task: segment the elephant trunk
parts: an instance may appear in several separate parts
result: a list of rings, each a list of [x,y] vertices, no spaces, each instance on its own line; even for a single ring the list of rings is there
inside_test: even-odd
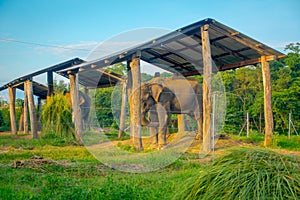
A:
[[[147,126],[151,123],[150,122],[147,118],[146,120],[146,113],[143,112],[142,114],[141,121],[141,125],[143,126]]]

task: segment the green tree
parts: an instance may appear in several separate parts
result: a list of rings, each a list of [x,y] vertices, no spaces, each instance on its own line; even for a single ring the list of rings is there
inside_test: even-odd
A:
[[[112,87],[108,87],[110,88],[100,88],[96,90],[94,98],[94,102],[97,120],[98,120],[100,126],[103,127],[109,127],[113,124],[114,120],[112,111],[111,106],[111,98],[113,91],[114,88]]]
[[[61,93],[70,91],[70,88],[68,83],[64,82],[64,80],[60,80],[58,81],[55,79],[53,83],[54,85],[54,91],[59,92]]]
[[[0,111],[0,127],[4,126],[5,125],[5,121],[1,110]]]
[[[272,73],[275,78],[273,82],[273,109],[275,125],[275,130],[281,133],[287,133],[288,127],[288,116],[291,111],[292,113],[293,123],[298,131],[300,128],[300,104],[299,106],[300,98],[300,43],[292,43],[287,45],[285,49],[288,53],[281,66],[272,71]],[[278,62],[274,62],[278,67]]]
[[[123,63],[117,63],[117,64],[110,66],[107,68],[106,69],[115,73],[122,75],[127,75],[127,66]]]
[[[145,73],[141,73],[141,80],[142,82],[146,82],[152,79],[154,77],[152,75]]]

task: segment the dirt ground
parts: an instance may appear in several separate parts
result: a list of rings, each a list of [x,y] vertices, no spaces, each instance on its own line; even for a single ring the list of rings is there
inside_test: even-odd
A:
[[[217,139],[216,140],[213,153],[215,157],[217,157],[225,153],[229,148],[238,147],[263,147],[250,142],[249,143],[231,139],[230,137],[225,135],[222,135]],[[187,153],[201,153],[201,151],[202,141],[198,140],[193,140],[193,141],[188,147],[186,150]],[[279,149],[269,148],[269,149],[285,155],[292,155],[299,156],[300,158],[300,151],[292,151],[283,149]],[[132,141],[130,138],[129,140],[119,141],[112,141],[115,145],[119,144],[126,145],[132,145]],[[147,148],[151,145],[152,139],[148,137],[144,137],[146,138],[143,138],[143,146]],[[15,136],[16,140],[18,138],[31,139],[32,135],[28,134],[18,133],[19,134]],[[176,133],[167,136],[167,142],[168,144],[175,141],[177,137]],[[11,135],[11,133],[9,132],[0,132],[0,135]],[[182,134],[190,134],[187,132]],[[212,155],[212,153],[210,153],[208,157]]]

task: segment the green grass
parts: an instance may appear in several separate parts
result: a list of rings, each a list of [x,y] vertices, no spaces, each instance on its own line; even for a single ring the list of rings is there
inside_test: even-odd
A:
[[[282,135],[274,135],[272,139],[272,146],[273,148],[277,148],[291,150],[300,151],[300,136],[291,136],[290,139],[286,136]]]
[[[197,174],[198,170],[201,165],[188,162],[180,159],[169,166],[163,169],[150,173],[138,174],[126,173],[108,168],[93,157],[85,147],[66,143],[63,145],[57,145],[57,138],[42,138],[38,140],[25,139],[8,136],[0,136],[0,148],[2,152],[0,154],[0,199],[170,199],[173,195],[173,191],[178,190],[179,182]],[[32,166],[21,168],[11,168],[13,162],[17,160],[25,160],[30,158],[34,155],[41,156],[46,159],[54,162],[52,163],[36,167]]]
[[[282,135],[274,134],[272,138],[272,148],[290,150],[299,151],[300,149],[300,136],[291,136],[290,140],[286,135]],[[242,142],[254,144],[259,146],[263,146],[264,138],[264,134],[257,132],[253,132],[251,133],[250,133],[249,137],[244,136],[230,135],[230,138],[238,141],[242,141]]]
[[[204,169],[201,170],[198,176],[192,178],[184,184],[182,185],[183,191],[181,194],[176,196],[175,199],[226,199],[230,200],[237,199],[280,199],[284,200],[288,199],[292,199],[296,200],[300,198],[300,161],[298,157],[285,156],[265,149],[260,149],[240,148],[233,151],[229,154],[221,157]]]
[[[256,132],[251,132],[248,137],[244,135],[240,136],[236,135],[230,135],[230,139],[231,138],[235,140],[241,141],[246,143],[250,143],[258,145],[262,145],[264,140],[264,135],[262,133]]]
[[[29,139],[7,135],[5,136],[0,136],[0,199],[103,199],[164,199],[181,198],[177,194],[182,194],[183,188],[187,191],[196,183],[202,180],[217,186],[219,192],[228,190],[227,185],[234,186],[233,182],[238,184],[242,183],[241,176],[237,176],[233,179],[222,177],[227,168],[233,173],[239,172],[250,178],[253,171],[265,180],[264,184],[268,183],[266,177],[271,177],[277,181],[274,186],[279,187],[278,184],[286,189],[289,189],[288,183],[292,185],[299,182],[299,159],[294,161],[292,157],[286,157],[282,155],[259,149],[253,153],[249,150],[239,149],[235,150],[231,153],[220,158],[214,163],[203,163],[198,162],[199,154],[195,153],[185,153],[181,157],[165,168],[149,173],[127,173],[109,168],[96,159],[90,153],[84,146],[79,146],[71,140],[63,139],[49,135],[41,137],[37,140]],[[34,165],[21,168],[12,168],[13,162],[17,160],[26,160],[35,155],[40,156],[53,162],[47,164],[36,166]],[[99,135],[90,134],[89,142],[93,145],[93,139],[98,139]],[[296,173],[290,171],[290,166],[298,166]],[[212,176],[221,178],[219,182],[212,182]],[[249,184],[255,184],[257,179],[249,178]],[[108,139],[114,138],[117,133],[110,133]],[[243,166],[248,166],[248,170],[241,171]],[[256,158],[266,158],[264,159],[257,159],[261,162],[255,164]],[[258,170],[265,165],[267,167],[262,171]],[[271,175],[265,175],[270,171],[275,173]],[[233,164],[229,167],[226,168],[226,163]],[[274,187],[271,183],[266,189]],[[286,177],[286,182],[279,177]],[[283,161],[285,166],[282,166],[280,159]],[[290,180],[294,180],[294,183],[288,182]],[[261,151],[264,156],[259,156]],[[294,193],[289,193],[290,197]],[[126,144],[122,147],[127,148]],[[243,189],[242,185],[239,189]]]

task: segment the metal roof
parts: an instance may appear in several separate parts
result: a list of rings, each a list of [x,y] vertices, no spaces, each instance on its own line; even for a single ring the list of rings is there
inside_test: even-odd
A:
[[[80,75],[79,83],[85,86],[90,88],[101,87],[107,87],[116,85],[118,82],[123,81],[122,76],[118,74],[101,69],[95,69],[95,71],[84,72],[83,75],[93,79],[90,82],[90,79],[84,78]],[[0,91],[7,89],[9,87],[14,87],[24,91],[24,85],[23,83],[27,80],[33,80],[33,77],[48,72],[56,72],[86,62],[78,57],[73,59],[69,60],[41,70],[32,73],[18,78],[0,87]],[[48,87],[37,82],[32,81],[33,87],[33,94],[45,100],[47,96]],[[68,78],[68,74],[60,74]],[[94,81],[98,78],[97,82]]]
[[[186,76],[202,73],[203,66],[202,57],[202,51],[201,28],[205,25],[209,25],[208,31],[209,33],[211,48],[211,55],[216,67],[220,71],[234,69],[243,66],[260,63],[260,56],[270,56],[270,60],[284,57],[284,54],[261,43],[231,28],[212,19],[206,19],[179,29],[156,39],[147,42],[141,45],[112,54],[111,55],[88,62],[60,71],[61,75],[71,71],[76,73],[78,72],[82,73],[84,70],[88,70],[105,67],[111,65],[131,59],[134,54],[139,51],[141,52],[140,58],[145,61],[168,71],[176,73],[180,73]]]
[[[79,58],[75,58],[70,60],[69,60],[55,65],[38,71],[34,72],[24,76],[18,78],[0,87],[0,91],[1,91],[8,88],[9,87],[16,87],[20,84],[27,80],[31,80],[34,76],[37,76],[44,73],[49,72],[56,72],[60,70],[65,69],[84,62],[85,61]]]
[[[92,89],[97,88],[101,88],[113,86],[119,83],[124,81],[123,76],[108,70],[107,70],[96,68],[92,65],[89,70],[80,71],[78,74],[78,82],[82,85],[88,88]],[[67,78],[68,78],[68,71],[64,71],[66,72],[64,73],[57,72],[61,75]]]
[[[47,95],[48,87],[44,85],[34,81],[32,81],[33,95],[37,96],[42,99],[46,99],[47,97]],[[15,87],[21,90],[24,91],[24,84],[20,84]]]

